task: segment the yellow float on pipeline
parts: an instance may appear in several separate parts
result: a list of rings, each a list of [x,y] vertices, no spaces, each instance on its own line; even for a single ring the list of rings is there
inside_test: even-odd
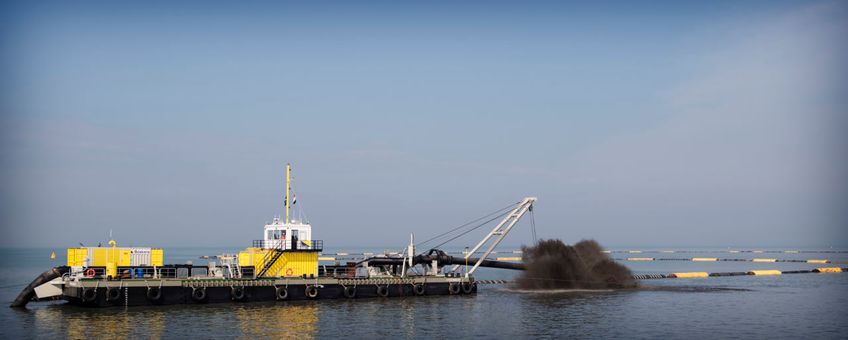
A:
[[[765,276],[770,275],[781,275],[782,273],[781,271],[777,270],[753,270],[748,272],[750,276],[751,275]]]
[[[672,275],[676,278],[705,278],[709,276],[710,275],[706,272],[680,272],[676,273],[672,273]]]

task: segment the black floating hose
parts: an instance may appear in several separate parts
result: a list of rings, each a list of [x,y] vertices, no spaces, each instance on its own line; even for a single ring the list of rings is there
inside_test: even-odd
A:
[[[441,266],[453,264],[458,265],[468,264],[473,266],[480,258],[470,258],[467,260],[463,257],[455,257],[448,255],[442,251],[437,249],[433,249],[427,254],[418,255],[412,258],[413,265],[422,264],[428,264],[435,260]],[[499,268],[503,269],[522,270],[526,269],[525,263],[519,263],[503,261],[489,260],[483,260],[480,265],[482,267]],[[379,257],[372,257],[360,262],[368,261],[370,265],[402,265],[405,259],[393,257],[391,258]]]
[[[23,308],[30,302],[35,294],[35,288],[54,279],[63,275],[68,272],[70,268],[67,266],[59,266],[46,271],[37,277],[26,287],[20,293],[10,306],[14,308]]]

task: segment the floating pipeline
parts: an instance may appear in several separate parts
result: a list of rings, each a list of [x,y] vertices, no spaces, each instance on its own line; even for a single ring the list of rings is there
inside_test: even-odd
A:
[[[844,268],[834,267],[824,267],[826,268],[821,268],[813,269],[817,272],[822,273],[836,273],[848,270],[848,268],[842,269]]]
[[[800,263],[823,264],[846,264],[848,261],[833,261],[825,259],[786,259],[764,258],[745,259],[733,258],[664,258],[642,257],[629,257],[625,258],[614,258],[615,261],[680,261],[703,262],[751,262],[764,263],[785,262]]]
[[[764,262],[766,263],[777,262],[777,259],[763,258],[755,258],[750,261],[752,262]]]
[[[843,254],[848,253],[848,250],[604,250],[603,252],[608,254],[615,253],[629,253],[633,254],[646,253],[719,253],[751,253],[758,254],[769,253],[798,254],[802,253],[811,254]]]
[[[751,275],[766,276],[773,275],[781,275],[782,273],[781,271],[777,270],[753,270],[748,273]]]
[[[695,272],[690,272],[663,274],[641,274],[633,275],[633,278],[638,280],[655,279],[684,278],[697,278],[714,277],[737,276],[765,276],[772,275],[795,274],[820,273],[835,273],[848,272],[848,267],[844,268],[836,267],[826,267],[824,268],[817,268],[810,270],[790,270],[786,271],[772,270],[754,270],[742,272],[719,272],[715,273]]]
[[[823,268],[817,268],[810,270],[791,270],[787,271],[771,270],[754,270],[742,272],[718,272],[714,273],[698,272],[683,272],[664,274],[640,274],[632,275],[632,278],[638,280],[661,279],[671,279],[720,277],[737,276],[758,276],[796,274],[823,273],[837,273],[848,272],[848,267],[843,268],[837,267],[825,267]],[[504,280],[476,280],[476,284],[512,284],[514,281]]]
[[[704,272],[679,272],[675,273],[669,274],[675,278],[701,278],[708,277],[710,273]]]

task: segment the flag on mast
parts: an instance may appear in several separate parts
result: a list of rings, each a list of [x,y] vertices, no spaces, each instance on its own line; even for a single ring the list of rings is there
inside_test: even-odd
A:
[[[292,193],[292,203],[291,203],[292,205],[296,204],[297,198],[296,199],[296,194],[294,193]]]

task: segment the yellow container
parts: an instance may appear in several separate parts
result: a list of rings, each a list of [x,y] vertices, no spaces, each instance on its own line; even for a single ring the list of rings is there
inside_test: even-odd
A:
[[[258,248],[246,248],[246,250],[239,253],[238,257],[239,265],[243,267],[246,266],[256,266],[256,262],[261,262],[262,256],[264,256],[264,251]],[[262,255],[256,255],[257,251],[262,252]],[[254,257],[259,257],[258,261],[254,261]]]
[[[110,249],[104,248],[91,248],[92,253],[91,256],[91,261],[90,266],[105,266],[108,261],[108,250]]]
[[[163,249],[159,248],[153,248],[155,249],[151,249],[151,256],[150,263],[151,261],[151,266],[155,266],[159,267],[163,266]]]
[[[119,248],[119,257],[117,265],[120,266],[130,266],[131,264],[131,253],[129,249],[125,248],[121,248],[120,250]]]
[[[806,261],[806,263],[810,263],[823,264],[831,262],[829,260],[819,259],[810,259]]]
[[[117,277],[117,264],[113,262],[108,262],[106,265],[106,276],[108,277],[110,276],[114,278]]]
[[[776,259],[758,258],[756,258],[751,261],[753,262],[776,262]]]
[[[284,251],[263,276],[269,277],[298,277],[303,275],[310,276],[318,276],[318,253],[310,251]],[[268,250],[256,248],[248,248],[244,251],[239,253],[239,262],[240,266],[253,266],[257,274],[264,269],[265,265],[266,255],[273,250]]]
[[[842,269],[838,267],[826,267],[822,268],[817,268],[816,270],[820,273],[838,273],[842,272]]]
[[[710,275],[706,272],[681,272],[677,273],[671,273],[677,278],[705,278],[709,276]]]
[[[81,248],[68,248],[68,266],[84,266],[105,267],[109,263],[113,263],[117,266],[132,266],[132,252],[131,248],[110,247],[83,247]],[[150,261],[152,266],[163,266],[163,249],[152,249]],[[85,262],[88,258],[88,263]]]
[[[117,264],[119,261],[121,252],[121,248],[114,247],[110,247],[108,248],[107,249],[107,265],[108,267],[108,263],[112,263]]]
[[[238,257],[239,267],[244,267],[253,265],[253,263],[251,257],[250,258],[251,254],[249,251],[241,251],[243,252],[239,252]]]
[[[88,248],[68,248],[68,252],[67,263],[68,266],[84,266],[84,262],[88,254]]]
[[[279,268],[275,276],[300,276],[304,275],[309,276],[318,276],[318,252],[294,252],[285,252],[278,261]],[[276,269],[273,266],[272,269]]]

